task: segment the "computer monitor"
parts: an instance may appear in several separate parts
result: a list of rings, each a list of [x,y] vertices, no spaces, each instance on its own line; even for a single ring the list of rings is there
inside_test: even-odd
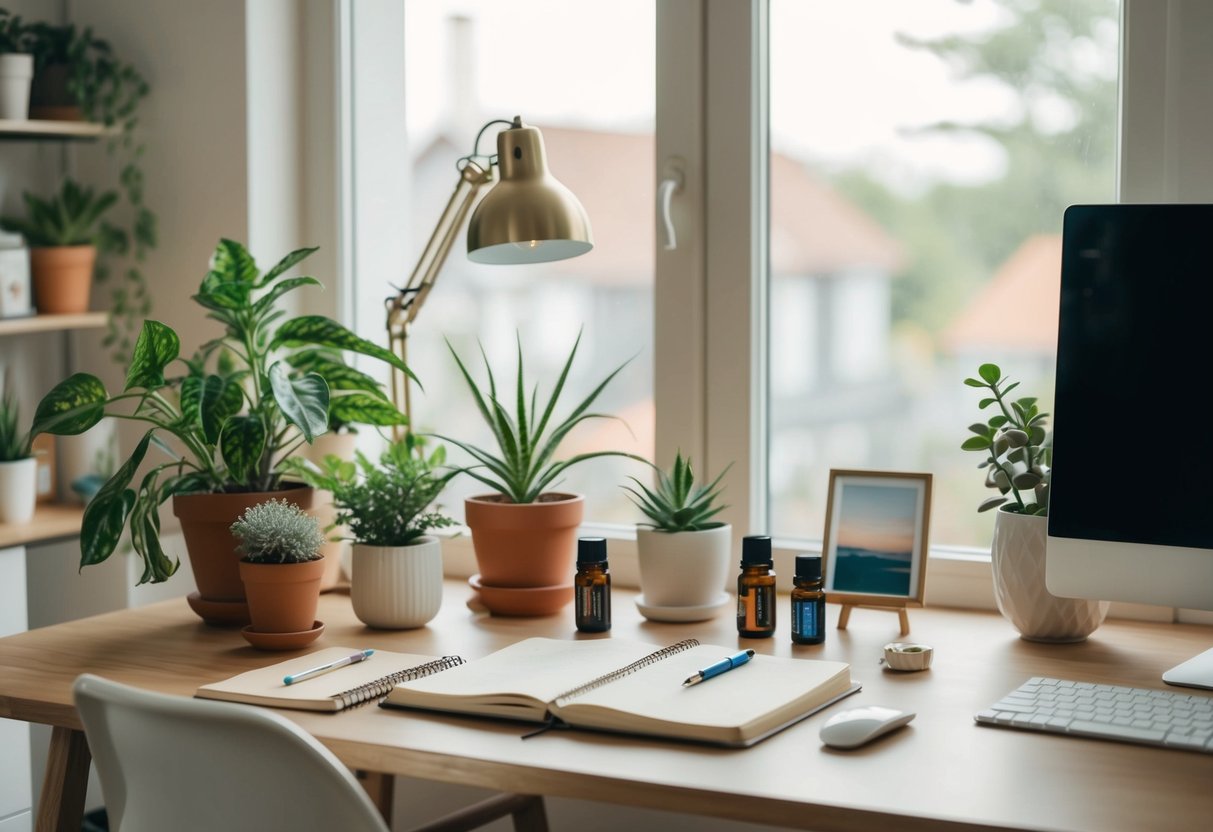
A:
[[[1213,386],[1213,204],[1141,205],[1072,205],[1064,215],[1052,466],[1045,583],[1054,595],[1213,610],[1213,405],[1208,404]],[[1212,650],[1163,674],[1166,682],[1213,688]]]

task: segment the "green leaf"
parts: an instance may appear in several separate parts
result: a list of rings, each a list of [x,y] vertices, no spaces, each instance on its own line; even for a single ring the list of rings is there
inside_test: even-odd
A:
[[[972,378],[966,378],[963,383],[968,386],[978,388],[985,388],[989,386],[985,383],[976,379]]]
[[[165,386],[164,368],[178,357],[180,348],[180,340],[174,330],[160,322],[152,320],[145,320],[132,352],[124,390],[128,391],[137,387],[152,391]]]
[[[104,386],[97,377],[84,373],[75,373],[54,387],[40,402],[35,413],[30,437],[43,433],[62,435],[76,435],[87,431],[99,422],[104,414],[104,405],[109,400]]]
[[[1005,415],[999,414],[991,417],[988,421],[989,426],[996,429],[1006,424],[1010,421]]]
[[[284,294],[306,285],[322,285],[315,278],[304,276],[283,281],[275,286],[265,295],[257,300],[253,307],[254,314],[259,316],[272,306]]]
[[[300,378],[291,378],[287,363],[280,361],[271,366],[268,374],[274,398],[286,419],[299,428],[309,443],[316,437],[328,431],[329,397],[328,387],[321,375],[309,373]]]
[[[105,561],[116,549],[128,516],[136,500],[136,492],[128,487],[136,470],[143,460],[154,431],[150,430],[145,434],[128,459],[97,493],[85,508],[81,528],[81,567]]]
[[[272,282],[291,268],[318,250],[318,247],[310,247],[295,250],[285,256],[256,283],[257,288],[263,287]]]
[[[313,372],[322,376],[331,390],[366,392],[388,402],[381,383],[366,373],[357,370],[343,362],[338,354],[319,349],[300,351],[286,359],[294,369],[303,372]]]
[[[973,433],[980,436],[987,436],[989,433],[989,429],[985,424],[979,423],[974,423],[969,426],[968,430]]]
[[[213,374],[203,377],[191,376],[182,381],[181,402],[182,412],[186,419],[200,427],[207,444],[214,445],[219,441],[225,422],[240,411],[244,399],[238,382]]]
[[[363,393],[354,393],[334,397],[330,400],[329,407],[330,419],[345,423],[356,423],[384,427],[409,424],[407,418],[390,403],[381,398]]]
[[[251,287],[257,280],[258,272],[255,262],[251,255],[241,243],[223,237],[218,244],[212,256],[211,274],[215,274],[219,280],[224,282],[246,284]]]
[[[984,409],[993,404],[996,403],[997,399],[990,397],[988,398],[984,398],[980,400],[978,405],[979,409]]]
[[[1007,502],[1008,498],[998,495],[987,498],[979,505],[977,511],[980,512],[984,512],[994,508]]]
[[[991,441],[988,437],[982,436],[973,436],[965,440],[961,445],[961,449],[967,451],[976,451],[991,449]]]
[[[1001,377],[1001,370],[997,365],[990,363],[980,365],[978,372],[980,377],[990,385],[996,384]]]
[[[228,470],[230,480],[239,483],[248,483],[255,474],[266,444],[267,434],[262,420],[255,416],[237,416],[227,420],[223,427],[219,442],[221,453]]]
[[[400,358],[388,350],[358,336],[340,324],[324,316],[310,315],[294,318],[283,324],[276,332],[270,346],[271,351],[283,346],[293,347],[307,345],[322,346],[355,352],[382,360],[407,374],[415,383],[419,383],[414,375]]]

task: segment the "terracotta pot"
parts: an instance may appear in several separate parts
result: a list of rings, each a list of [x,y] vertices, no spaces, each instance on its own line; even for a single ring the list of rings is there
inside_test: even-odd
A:
[[[253,629],[261,633],[297,633],[313,629],[319,600],[320,582],[325,566],[323,557],[312,561],[293,563],[254,563],[244,559],[238,562],[239,575],[244,585]]]
[[[51,64],[41,68],[34,74],[29,95],[29,112],[31,118],[38,119],[84,121],[83,111],[67,88],[68,66],[64,64]]]
[[[410,546],[386,547],[357,544],[353,545],[353,572],[351,578],[351,600],[355,616],[370,627],[389,629],[405,629],[421,627],[434,618],[441,606],[443,591],[443,569],[441,545],[437,537],[425,536]]]
[[[584,511],[584,496],[553,493],[542,495],[536,503],[520,504],[506,502],[498,495],[484,495],[465,499],[465,519],[471,531],[481,582],[492,587],[544,587],[571,583],[578,530]]]
[[[200,597],[213,601],[244,601],[246,596],[238,565],[243,555],[238,550],[239,541],[230,533],[230,527],[248,508],[274,498],[286,500],[307,511],[313,504],[313,489],[305,487],[293,487],[274,492],[180,495],[173,497],[173,513],[179,518],[191,566]]]
[[[91,245],[75,246],[36,247],[30,248],[30,259],[34,288],[35,306],[40,314],[76,314],[88,311],[90,292],[97,249]]]

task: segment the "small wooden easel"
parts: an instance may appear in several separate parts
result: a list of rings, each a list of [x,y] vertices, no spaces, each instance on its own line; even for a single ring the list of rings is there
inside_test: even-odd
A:
[[[907,608],[905,604],[862,604],[842,603],[837,628],[844,631],[848,626],[851,610],[857,608],[872,609],[899,613],[900,635],[904,636],[909,634],[910,630]]]

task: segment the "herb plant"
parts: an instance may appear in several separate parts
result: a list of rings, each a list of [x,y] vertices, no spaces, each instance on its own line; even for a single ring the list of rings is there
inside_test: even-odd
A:
[[[639,524],[664,532],[700,531],[720,527],[725,523],[711,519],[727,506],[715,504],[723,490],[718,486],[731,465],[726,467],[710,484],[696,486],[690,459],[683,459],[679,450],[669,474],[653,466],[657,476],[656,488],[650,489],[634,477],[630,477],[640,490],[627,486],[622,487],[631,494],[629,498],[652,522]]]
[[[482,345],[480,349],[488,380],[487,394],[480,389],[448,340],[447,345],[467,384],[480,413],[491,429],[497,444],[496,453],[454,438],[438,436],[470,454],[479,464],[460,469],[498,492],[512,503],[532,503],[569,467],[592,458],[606,456],[624,456],[644,461],[633,455],[616,451],[599,451],[580,454],[563,461],[552,461],[556,448],[570,431],[585,420],[596,418],[616,418],[586,411],[627,362],[616,368],[567,416],[553,423],[552,417],[577,351],[581,337],[580,332],[552,392],[542,408],[538,405],[538,387],[533,389],[528,402],[525,386],[522,349],[519,337],[517,351],[517,378],[513,414],[499,398],[494,375]]]
[[[111,232],[99,224],[101,217],[118,199],[117,192],[109,191],[96,195],[92,188],[80,185],[70,178],[65,178],[58,193],[46,201],[28,192],[22,193],[27,213],[25,218],[3,217],[0,224],[5,230],[21,233],[31,247],[96,245],[103,250],[110,250],[116,245]]]
[[[0,402],[0,462],[8,462],[26,459],[32,456],[31,434],[23,431],[19,428],[20,416],[20,408],[11,392],[6,390]]]
[[[72,435],[86,431],[107,415],[146,424],[148,429],[129,457],[86,506],[81,533],[81,566],[102,562],[112,554],[128,524],[133,547],[145,561],[140,583],[165,581],[180,565],[166,556],[159,541],[159,506],[177,494],[223,492],[270,492],[281,487],[284,460],[301,445],[328,431],[330,386],[322,371],[299,372],[290,364],[298,349],[319,347],[363,353],[411,374],[400,358],[323,316],[307,315],[281,321],[287,313],[276,305],[283,296],[303,286],[320,285],[315,278],[283,276],[316,249],[298,249],[263,274],[242,244],[224,238],[215,249],[209,269],[193,299],[223,328],[223,335],[204,344],[190,359],[180,359],[178,334],[161,322],[146,320],[134,347],[123,391],[111,397],[98,377],[76,372],[51,390],[36,409],[33,433]],[[367,424],[392,425],[404,422],[398,410],[376,406],[360,410],[350,406],[350,418]],[[152,443],[170,460],[149,466],[136,489],[131,484]],[[180,375],[166,375],[169,366],[182,366]]]
[[[455,525],[454,521],[437,511],[427,510],[457,471],[437,473],[445,460],[445,450],[440,446],[426,457],[414,435],[407,433],[404,439],[391,443],[379,458],[378,466],[359,451],[354,463],[330,455],[317,467],[298,459],[292,460],[292,467],[308,485],[331,492],[337,513],[336,525],[346,525],[355,541],[368,545],[388,547],[408,546],[431,530]]]
[[[240,549],[249,561],[255,563],[296,563],[318,560],[321,556],[318,549],[326,542],[317,520],[295,505],[284,500],[272,499],[249,508],[231,527],[232,534],[240,541]]]
[[[987,458],[978,466],[986,471],[986,486],[998,490],[1000,494],[986,499],[978,507],[979,513],[1005,504],[1008,512],[1033,515],[1047,515],[1052,453],[1051,438],[1046,429],[1047,414],[1039,410],[1036,398],[1028,397],[1011,400],[1008,395],[1020,382],[1008,383],[997,365],[988,363],[980,366],[977,378],[968,378],[963,382],[968,386],[988,390],[990,395],[978,403],[981,410],[997,405],[997,412],[984,423],[979,422],[968,426],[973,434],[961,446],[963,450],[985,453]]]

